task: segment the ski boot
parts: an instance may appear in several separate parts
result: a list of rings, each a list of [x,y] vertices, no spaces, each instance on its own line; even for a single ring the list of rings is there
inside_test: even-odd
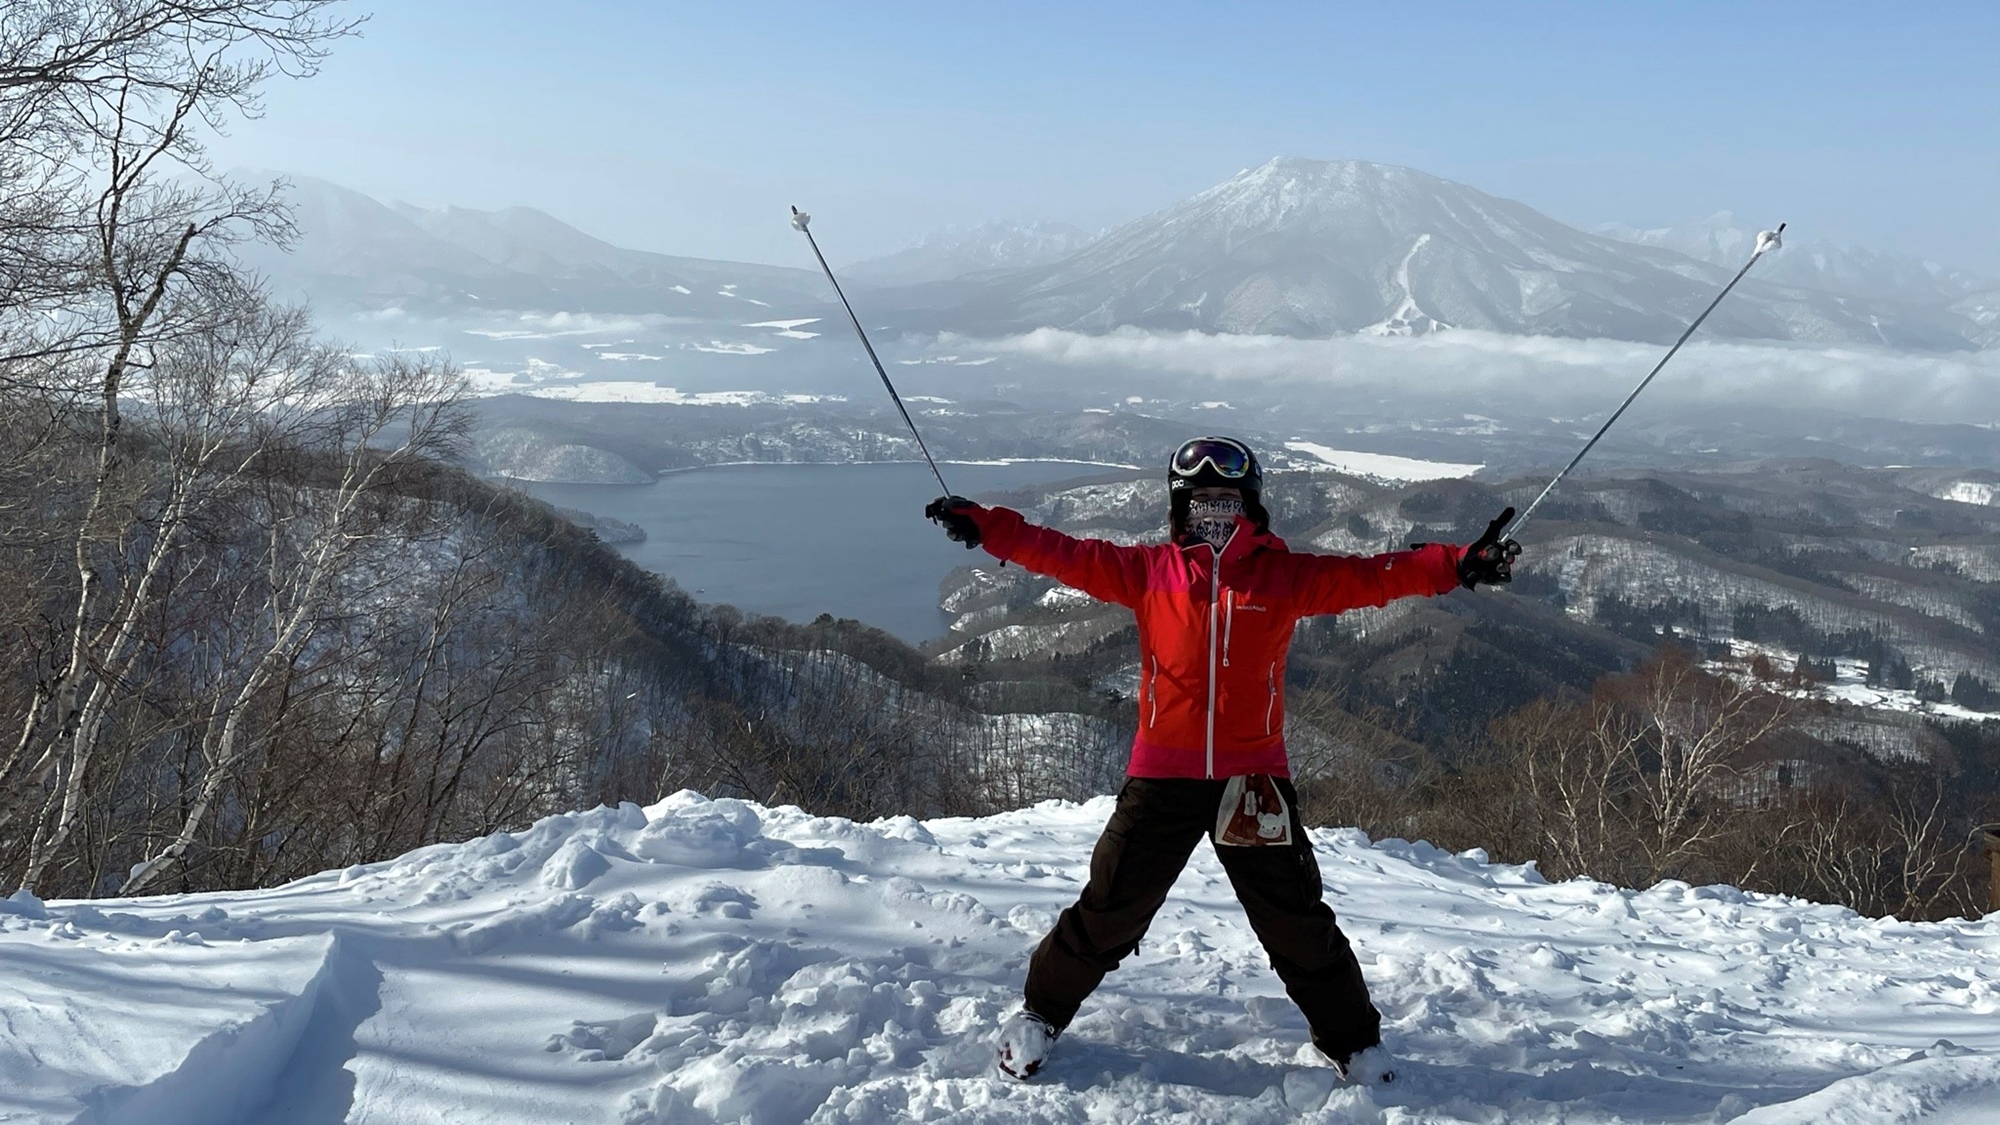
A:
[[[997,1066],[1005,1074],[1018,1080],[1027,1081],[1041,1068],[1060,1032],[1036,1013],[1024,1009],[1014,1014],[1003,1026],[997,1044]]]
[[[1343,1080],[1359,1085],[1387,1085],[1395,1079],[1394,1060],[1380,1044],[1360,1050],[1345,1058],[1329,1056],[1337,1072]]]

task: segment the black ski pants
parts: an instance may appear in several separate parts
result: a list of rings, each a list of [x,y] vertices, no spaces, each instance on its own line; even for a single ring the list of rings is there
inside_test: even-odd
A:
[[[1088,881],[1076,904],[1064,910],[1031,959],[1024,995],[1025,1006],[1059,1029],[1066,1026],[1102,978],[1136,948],[1198,842],[1213,831],[1225,780],[1128,778],[1118,795],[1116,807],[1092,854]],[[1291,808],[1293,843],[1289,846],[1216,847],[1232,886],[1287,993],[1306,1016],[1315,1045],[1338,1060],[1380,1042],[1380,1015],[1371,1002],[1353,951],[1322,898],[1320,871],[1297,810],[1296,792],[1288,779],[1277,784]]]

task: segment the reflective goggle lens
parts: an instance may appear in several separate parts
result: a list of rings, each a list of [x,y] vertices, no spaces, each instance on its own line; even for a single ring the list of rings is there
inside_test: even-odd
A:
[[[1178,475],[1193,475],[1199,471],[1204,461],[1208,461],[1219,475],[1233,479],[1246,476],[1250,471],[1251,456],[1248,450],[1235,442],[1219,439],[1196,439],[1186,443],[1177,451],[1171,466]]]

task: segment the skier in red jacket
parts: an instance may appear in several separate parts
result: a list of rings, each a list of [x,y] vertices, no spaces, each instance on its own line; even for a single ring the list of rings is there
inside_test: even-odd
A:
[[[1185,442],[1169,461],[1170,539],[1165,545],[1125,546],[1074,537],[1029,523],[1017,512],[943,496],[925,509],[953,538],[1136,613],[1140,651],[1138,731],[1114,812],[1092,854],[1087,885],[1037,948],[1030,962],[1022,1009],[1002,1029],[1000,1069],[1022,1080],[1033,1075],[1091,990],[1136,946],[1201,837],[1211,834],[1219,858],[1277,974],[1308,1020],[1314,1043],[1346,1077],[1382,1083],[1392,1076],[1380,1043],[1380,1022],[1352,951],[1323,898],[1318,867],[1298,813],[1283,739],[1285,660],[1299,618],[1509,580],[1518,545],[1500,536],[1513,514],[1511,507],[1471,546],[1430,545],[1369,557],[1297,554],[1269,530],[1256,457],[1240,440],[1206,436]]]

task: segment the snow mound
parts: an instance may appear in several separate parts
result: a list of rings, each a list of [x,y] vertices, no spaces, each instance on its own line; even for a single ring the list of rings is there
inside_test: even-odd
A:
[[[1200,849],[1141,948],[1092,999],[1033,1084],[993,1077],[991,1035],[1014,1006],[1031,947],[1080,888],[1110,801],[1055,802],[987,818],[862,823],[681,792],[650,807],[600,808],[263,891],[104,902],[0,901],[0,1118],[92,1122],[581,1121],[625,1123],[1164,1122],[1967,1122],[2000,1117],[2000,919],[1917,925],[1728,888],[1666,883],[1640,893],[1583,881],[1549,885],[1534,869],[1345,830],[1313,832],[1327,887],[1382,1007],[1400,1078],[1389,1088],[1344,1086],[1306,1044],[1306,1030],[1258,948],[1209,849]]]

